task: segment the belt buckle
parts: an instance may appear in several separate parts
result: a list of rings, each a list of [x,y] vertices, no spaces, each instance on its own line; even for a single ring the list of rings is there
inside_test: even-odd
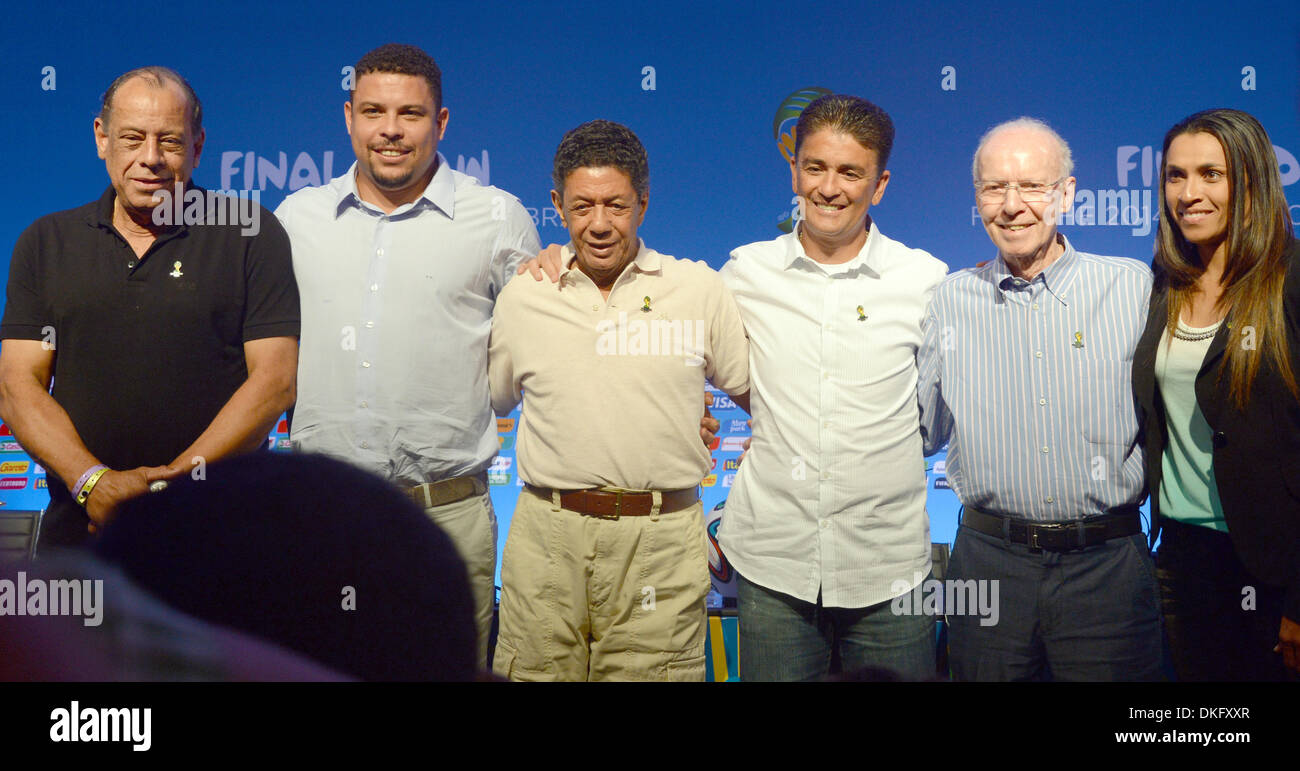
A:
[[[614,491],[603,491],[607,493],[611,493],[615,496],[614,513],[601,513],[594,515],[601,519],[616,520],[620,518],[623,493],[622,491],[612,492]]]
[[[1069,526],[1056,523],[1038,524],[1030,526],[1028,540],[1030,548],[1041,551],[1049,549],[1049,547],[1042,545],[1039,539],[1039,535],[1046,532],[1055,533],[1063,530]],[[1054,551],[1057,549],[1050,549]]]

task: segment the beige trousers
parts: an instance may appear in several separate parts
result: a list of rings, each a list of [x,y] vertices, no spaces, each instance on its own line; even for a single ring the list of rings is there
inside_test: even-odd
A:
[[[487,647],[492,618],[496,587],[495,582],[497,543],[497,523],[489,491],[459,501],[425,509],[426,514],[449,536],[466,567],[473,598],[478,640],[477,667],[487,669]]]
[[[705,599],[710,586],[701,503],[670,513],[604,519],[572,512],[525,489],[521,493],[503,555],[499,632],[494,662],[494,673],[512,680],[535,681],[666,680],[704,681]]]

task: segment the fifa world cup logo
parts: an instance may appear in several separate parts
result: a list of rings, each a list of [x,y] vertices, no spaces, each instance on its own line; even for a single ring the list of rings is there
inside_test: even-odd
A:
[[[813,101],[832,92],[826,88],[812,87],[796,91],[787,96],[778,107],[773,121],[773,132],[778,150],[787,163],[794,163],[797,121],[805,108]],[[778,216],[777,228],[782,232],[790,234],[799,217],[797,198],[791,201],[791,209]]]

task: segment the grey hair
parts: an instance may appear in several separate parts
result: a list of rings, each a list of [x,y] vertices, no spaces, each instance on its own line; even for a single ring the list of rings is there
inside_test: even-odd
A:
[[[1063,178],[1071,176],[1073,168],[1072,154],[1068,143],[1044,121],[1031,117],[1023,116],[1013,120],[1007,121],[990,128],[981,138],[972,159],[972,180],[979,183],[979,157],[986,144],[996,135],[1004,131],[1017,129],[1034,130],[1044,133],[1053,139],[1057,146],[1058,155],[1060,159],[1060,172],[1059,177]]]
[[[117,77],[103,94],[99,116],[102,124],[107,127],[110,121],[114,98],[120,87],[132,80],[138,78],[144,79],[154,88],[163,88],[165,82],[172,82],[179,86],[188,99],[190,126],[192,131],[196,136],[202,129],[202,105],[195,91],[186,79],[173,69],[159,65],[152,65],[133,69]]]

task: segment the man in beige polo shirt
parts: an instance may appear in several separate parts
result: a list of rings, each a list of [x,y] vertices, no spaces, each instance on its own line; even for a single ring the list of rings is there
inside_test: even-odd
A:
[[[493,670],[513,680],[704,680],[705,597],[710,586],[698,486],[710,467],[710,454],[698,437],[705,379],[737,398],[748,392],[748,345],[737,306],[716,273],[703,263],[676,259],[647,248],[635,235],[648,205],[648,163],[642,143],[624,125],[594,120],[567,133],[555,154],[552,198],[572,239],[564,249],[560,287],[520,276],[510,282],[497,300],[488,355],[493,409],[503,415],[524,400],[516,443],[520,475],[526,483],[513,517],[503,559],[499,633]]]

